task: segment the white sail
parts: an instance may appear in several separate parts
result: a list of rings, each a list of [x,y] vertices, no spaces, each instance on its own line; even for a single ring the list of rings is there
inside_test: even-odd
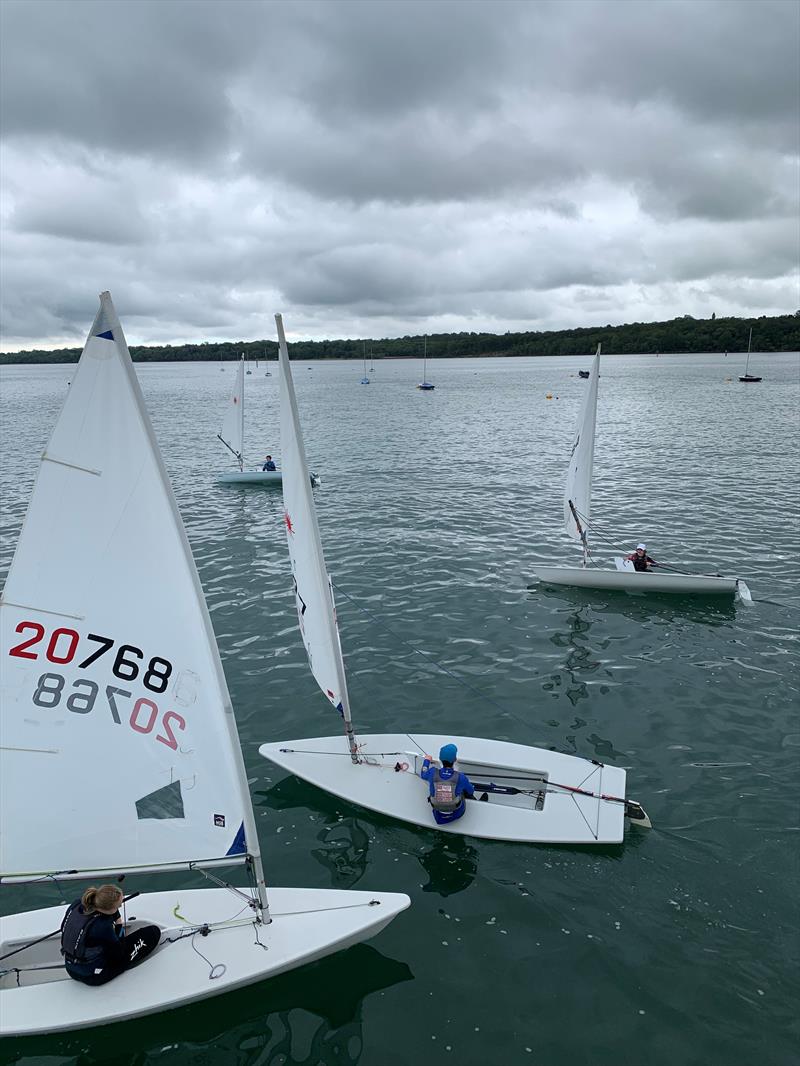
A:
[[[323,692],[344,718],[349,736],[350,711],[331,583],[326,569],[314,502],[281,316],[276,315],[279,343],[280,405],[280,427],[283,474],[283,494],[287,539],[294,580],[298,618],[312,673]]]
[[[571,451],[564,493],[564,524],[567,534],[575,540],[586,544],[586,524],[590,516],[590,504],[593,463],[600,349],[599,343],[592,365],[586,392],[581,410]]]
[[[239,362],[232,392],[218,438],[235,454],[241,470],[244,465],[243,445],[244,437],[244,356]]]
[[[211,624],[192,555],[110,295],[105,292],[67,397],[44,454],[0,606],[0,801],[2,809],[0,872],[5,876],[93,870],[149,868],[241,854],[258,850],[236,726]]]

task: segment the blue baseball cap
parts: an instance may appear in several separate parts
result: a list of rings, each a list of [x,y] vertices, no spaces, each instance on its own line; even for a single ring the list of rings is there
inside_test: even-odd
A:
[[[441,747],[439,754],[440,761],[452,763],[456,761],[457,755],[457,749],[456,745],[452,743],[448,743]]]

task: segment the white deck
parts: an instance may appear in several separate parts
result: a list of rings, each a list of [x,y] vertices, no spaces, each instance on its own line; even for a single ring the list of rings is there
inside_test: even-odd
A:
[[[374,936],[411,903],[405,894],[280,888],[268,890],[272,924],[257,926],[246,918],[251,913],[244,900],[225,889],[197,889],[143,894],[129,902],[129,918],[135,914],[138,924],[158,924],[165,932],[155,953],[138,967],[99,987],[88,987],[70,978],[63,967],[59,935],[1,962],[0,970],[8,967],[57,966],[39,971],[7,972],[0,978],[0,1036],[22,1035],[88,1028],[167,1010],[176,1006],[230,991],[292,969]],[[66,908],[59,906],[0,918],[0,955],[59,928]],[[245,923],[212,929],[207,937],[198,933],[193,942],[214,966],[225,966],[224,974],[210,980],[209,967],[192,948],[192,936],[167,944],[166,936],[178,936],[201,924],[234,920]]]
[[[551,584],[642,593],[650,592],[713,595],[736,595],[738,588],[738,579],[689,574],[662,573],[657,570],[643,573],[618,570],[605,570],[594,567],[565,567],[536,565],[532,568],[533,572],[541,581]]]
[[[597,765],[590,761],[542,749],[502,741],[421,734],[358,735],[361,754],[370,757],[366,763],[352,763],[344,736],[285,741],[260,745],[260,754],[308,782],[347,801],[430,830],[487,839],[524,842],[588,844],[621,842],[624,830],[624,804],[601,799],[601,793],[625,798],[625,771],[617,767]],[[475,782],[526,789],[536,795],[504,795],[487,791],[488,801],[468,802],[465,815],[453,824],[437,826],[427,801],[428,785],[417,777],[425,752],[437,756],[441,745],[453,741],[460,751],[457,766]],[[554,788],[558,784],[586,789],[596,796],[580,796]]]

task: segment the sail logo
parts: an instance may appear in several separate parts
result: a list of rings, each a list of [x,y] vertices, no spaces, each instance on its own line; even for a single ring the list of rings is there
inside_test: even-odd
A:
[[[291,518],[288,512],[285,512],[285,522],[288,533],[293,534],[295,531],[292,522]]]
[[[224,828],[226,823],[225,815],[219,814],[214,814],[213,818],[215,827],[219,827]]]
[[[140,950],[146,946],[144,940],[140,939],[135,943],[131,952],[130,959],[132,961],[136,958]]]

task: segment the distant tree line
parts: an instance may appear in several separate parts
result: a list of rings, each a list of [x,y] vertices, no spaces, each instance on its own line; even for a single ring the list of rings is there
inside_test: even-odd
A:
[[[593,354],[599,342],[606,354],[703,353],[747,350],[749,330],[753,329],[752,351],[765,352],[800,351],[800,310],[792,315],[752,318],[724,318],[696,319],[688,315],[664,322],[581,328],[544,332],[528,332],[499,334],[466,332],[428,335],[428,357],[435,358],[583,355]],[[278,343],[274,340],[211,342],[179,345],[134,346],[130,349],[134,362],[185,361],[232,361],[240,358],[276,360]],[[290,355],[297,360],[361,358],[365,349],[371,359],[422,357],[423,336],[405,336],[396,339],[300,341],[290,343]],[[77,362],[81,348],[64,348],[51,351],[34,350],[0,354],[0,364]]]

